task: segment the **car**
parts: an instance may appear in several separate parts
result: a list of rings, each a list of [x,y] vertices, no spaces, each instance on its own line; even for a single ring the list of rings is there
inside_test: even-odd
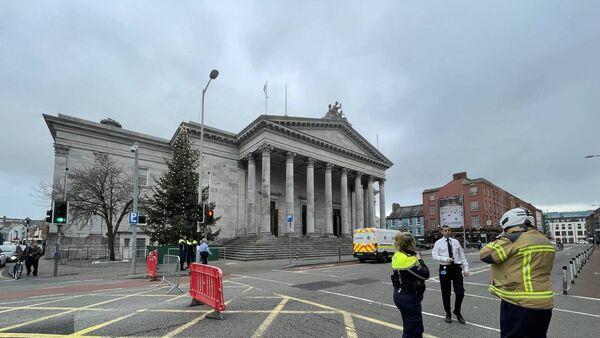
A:
[[[0,253],[4,255],[5,257],[5,263],[11,263],[16,261],[16,259],[15,254],[17,245],[16,244],[8,243],[9,244],[0,245]],[[21,249],[25,250],[26,245],[20,245]]]
[[[589,243],[585,240],[580,240],[579,239],[578,244],[587,244]]]

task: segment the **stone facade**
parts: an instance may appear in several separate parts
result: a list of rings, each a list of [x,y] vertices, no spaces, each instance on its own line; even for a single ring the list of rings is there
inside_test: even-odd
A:
[[[374,196],[374,184],[380,188],[380,210],[385,216],[385,202],[384,189],[385,171],[393,165],[388,159],[353,129],[344,116],[327,117],[323,119],[262,115],[237,134],[205,126],[204,143],[203,183],[209,186],[210,201],[216,202],[215,215],[221,217],[218,226],[222,237],[257,235],[264,236],[279,236],[291,232],[298,236],[350,236],[352,229],[368,226],[386,227],[384,216],[376,224]],[[139,144],[140,165],[147,178],[142,194],[149,189],[165,168],[164,162],[170,155],[172,142],[184,127],[188,130],[195,145],[199,150],[200,125],[192,122],[181,123],[170,140],[133,132],[114,125],[107,125],[63,115],[54,116],[43,115],[54,139],[55,150],[54,183],[62,184],[66,168],[76,168],[91,163],[97,153],[108,153],[125,167],[132,167],[133,155],[128,149],[136,140]],[[102,236],[102,221],[92,220],[84,226],[68,227],[66,236],[87,238],[94,234]],[[124,244],[131,231],[124,221],[120,229],[120,243]],[[293,222],[287,223],[287,214],[293,214]]]

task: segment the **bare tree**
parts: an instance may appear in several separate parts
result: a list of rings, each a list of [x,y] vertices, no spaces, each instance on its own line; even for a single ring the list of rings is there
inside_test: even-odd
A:
[[[67,199],[69,203],[69,224],[87,224],[92,216],[100,216],[106,224],[109,254],[111,261],[115,259],[114,241],[121,222],[130,210],[132,202],[132,180],[129,171],[118,165],[115,160],[105,154],[99,154],[92,165],[79,169],[75,169],[69,172],[68,177]],[[60,186],[55,185],[54,192],[55,197],[61,196]]]

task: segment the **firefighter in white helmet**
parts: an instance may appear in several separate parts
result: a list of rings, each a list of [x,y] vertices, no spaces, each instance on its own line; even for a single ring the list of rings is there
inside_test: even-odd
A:
[[[487,244],[480,252],[480,258],[483,262],[491,264],[492,284],[489,291],[501,299],[501,310],[500,315],[501,337],[545,337],[552,314],[553,302],[553,291],[551,281],[551,274],[555,252],[555,248],[545,236],[534,228],[534,219],[526,209],[516,208],[505,212],[500,221],[503,232],[496,240]]]

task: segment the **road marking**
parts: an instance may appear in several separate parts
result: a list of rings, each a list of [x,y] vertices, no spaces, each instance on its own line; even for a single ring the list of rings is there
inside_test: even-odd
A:
[[[345,323],[347,336],[349,338],[358,338],[355,326],[351,315],[347,313],[343,313],[344,325]]]
[[[137,313],[132,313],[127,315],[123,316],[104,322],[78,331],[72,334],[71,336],[82,336],[86,334],[94,331],[109,325],[127,318],[132,316]]]
[[[68,307],[28,307],[30,308],[26,308],[26,310],[41,310],[60,311],[73,310],[78,308]],[[88,309],[82,309],[82,311],[114,311],[114,309],[95,308],[92,308]],[[2,306],[0,309],[10,309],[21,310],[24,308],[22,307],[6,307]]]
[[[209,314],[214,312],[214,310],[205,313],[191,321],[179,327],[163,336],[163,338],[170,338],[181,333],[190,327],[201,321]],[[244,290],[240,295],[236,296],[228,301],[225,302],[225,305],[227,305],[240,296],[245,293],[254,288],[250,286],[249,285],[248,289]]]
[[[370,303],[388,307],[395,308],[397,307],[394,305],[368,299],[358,297],[339,293],[323,290],[318,291],[321,292],[349,298],[364,301]],[[482,325],[470,322],[467,322],[467,324],[489,330],[500,332],[500,330],[495,328]],[[439,318],[445,318],[445,316],[435,314],[427,312],[422,311],[423,314]]]
[[[267,279],[250,276],[242,275],[234,275],[242,278],[246,278],[259,280],[266,281],[274,283],[277,283],[285,285],[291,286],[294,284],[279,281]]]
[[[49,319],[57,317],[62,315],[71,313],[76,312],[82,309],[92,308],[92,307],[101,305],[120,300],[136,296],[137,295],[157,290],[155,288],[151,288],[151,289],[137,293],[97,303],[59,313],[42,317],[32,320],[6,327],[0,329],[0,332],[3,332],[28,325],[43,321]],[[80,297],[85,295],[79,295],[72,298]],[[41,303],[37,305],[42,305]]]
[[[278,313],[281,314],[336,314],[336,311],[328,310],[282,310]],[[152,310],[146,310],[146,312],[155,312],[162,313],[160,312],[169,313],[209,313],[214,310],[201,310],[167,309],[154,309]],[[233,310],[229,311],[225,311],[224,314],[268,314],[272,312],[272,310]],[[277,299],[282,299],[281,297],[277,297]]]
[[[600,299],[599,298],[587,297],[583,296],[569,295],[565,295],[565,297],[572,297],[584,299],[596,301],[600,301]]]
[[[1,333],[0,337],[6,337],[27,338],[41,338],[39,337],[48,338],[58,338],[67,337],[64,335],[53,334],[31,333]],[[81,338],[102,338],[102,336],[78,336]]]
[[[2,313],[11,312],[17,310],[29,309],[35,306],[38,306],[47,304],[64,300],[74,299],[75,298],[81,297],[84,295],[75,295],[77,296],[65,297],[64,297],[44,302],[40,303],[33,304],[21,307],[16,307],[11,309],[0,311],[0,315]],[[3,329],[0,329],[1,333]]]
[[[164,302],[171,302],[177,299],[187,296],[189,296],[189,294],[185,293],[187,294],[183,294],[173,298],[167,300]]]
[[[311,305],[321,308],[335,311],[342,314],[346,313],[355,318],[357,318],[377,324],[383,326],[397,330],[402,331],[403,327],[399,325],[387,322],[374,318],[361,315],[343,310],[329,306],[314,302],[294,297],[286,295],[278,294],[274,294],[282,297],[286,297],[292,300]],[[436,338],[436,336],[431,335],[423,333],[423,337]]]
[[[271,311],[267,317],[261,324],[257,330],[256,330],[252,336],[253,338],[262,337],[268,328],[269,328],[273,321],[281,311],[285,305],[289,300],[289,298],[283,298],[277,306]]]

